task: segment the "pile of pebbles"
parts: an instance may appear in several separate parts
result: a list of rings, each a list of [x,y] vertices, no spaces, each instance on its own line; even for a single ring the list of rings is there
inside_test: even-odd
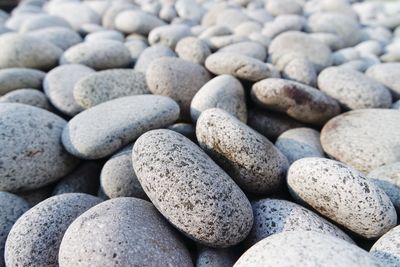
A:
[[[0,266],[14,267],[173,266],[222,267],[266,266],[360,266],[400,266],[400,228],[397,215],[400,209],[400,2],[339,0],[72,0],[22,0],[10,14],[0,10],[0,254]]]

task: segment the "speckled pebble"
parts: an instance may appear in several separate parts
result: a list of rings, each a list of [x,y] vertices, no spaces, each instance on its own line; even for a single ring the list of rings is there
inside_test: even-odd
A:
[[[196,267],[232,267],[237,259],[237,254],[235,250],[231,248],[219,248],[221,249],[207,247],[203,246],[199,246],[196,261]]]
[[[270,194],[276,192],[283,184],[288,166],[288,162],[285,156],[266,138],[224,111],[220,109],[213,108],[203,112],[197,121],[196,132],[197,139],[200,145],[235,181],[244,191],[259,194]]]
[[[202,86],[210,80],[210,75],[205,68],[200,65],[178,58],[165,57],[154,60],[149,66],[146,72],[146,80],[150,91],[154,94],[168,96],[175,100],[180,105],[181,111],[181,117],[186,119],[190,117],[190,104],[195,94],[199,91]]]
[[[48,70],[56,66],[59,58],[63,51],[58,47],[49,42],[33,37],[26,35],[15,33],[7,33],[0,36],[0,69],[17,67],[24,68],[30,68],[42,70]]]
[[[185,37],[178,42],[175,49],[179,57],[188,61],[199,64],[204,65],[204,63],[206,59],[211,53],[211,52],[207,44],[203,41],[202,40],[195,37]]]
[[[104,165],[101,171],[100,181],[102,190],[109,198],[126,197],[134,197],[143,199],[147,199],[147,197],[141,186],[135,173],[132,164],[132,145],[129,145],[123,149],[112,156]]]
[[[189,252],[180,238],[163,217],[157,211],[152,204],[146,201],[134,198],[119,198],[106,201],[90,209],[77,218],[68,228],[61,243],[59,255],[59,267],[88,266],[179,266],[193,266]],[[93,242],[94,236],[97,242]]]
[[[79,34],[72,30],[64,27],[50,27],[46,28],[37,30],[27,33],[30,36],[49,42],[63,50],[65,50],[81,42],[82,42],[82,38]]]
[[[268,79],[265,79],[252,85],[251,95],[252,99],[260,106],[284,113],[302,122],[310,123],[314,124],[321,125],[331,118],[339,114],[340,108],[336,100],[330,97],[324,93],[312,87],[297,82],[281,79],[272,78]]]
[[[342,114],[329,121],[324,127],[321,132],[321,143],[324,150],[329,156],[353,167],[362,172],[367,173],[381,166],[400,161],[400,155],[398,149],[400,145],[400,114],[398,110],[380,109],[365,109],[352,111]]]
[[[116,151],[134,140],[142,134],[149,130],[166,126],[172,123],[178,118],[179,112],[179,107],[174,101],[167,97],[151,95],[139,95],[120,98],[105,102],[82,112],[69,121],[62,134],[62,142],[68,152],[81,158],[90,159],[96,159],[111,155]]]
[[[99,40],[92,42],[84,42],[71,47],[65,51],[60,60],[61,64],[80,64],[85,65],[96,70],[102,70],[106,69],[127,67],[132,61],[129,50],[120,42],[112,40]]]
[[[100,198],[84,194],[63,194],[61,195],[52,197],[40,203],[21,216],[13,226],[7,239],[5,249],[5,261],[7,266],[36,266],[40,267],[47,266],[58,266],[58,250],[64,234],[68,227],[78,216],[91,207],[101,202]]]
[[[13,103],[2,103],[0,106],[0,136],[4,136],[0,141],[0,146],[4,152],[0,156],[0,190],[9,191],[16,191],[34,189],[41,187],[57,180],[71,171],[77,165],[77,160],[67,153],[60,144],[60,140],[62,129],[66,125],[66,121],[54,114],[42,109],[26,105]]]
[[[323,70],[318,77],[318,86],[322,92],[323,92],[339,101],[339,102],[343,108],[348,109],[384,108],[390,107],[392,103],[392,98],[390,92],[380,83],[372,79],[360,72],[346,68],[336,67],[331,67]]]
[[[281,232],[292,231],[297,231],[301,230],[306,231],[313,231],[339,238],[354,244],[351,238],[339,228],[313,212],[297,204],[286,200],[272,199],[263,199],[252,202],[254,217],[253,227],[245,242],[248,247],[253,245],[263,239],[270,236]]]
[[[400,98],[400,82],[398,78],[399,76],[400,78],[400,63],[384,63],[382,64],[377,64],[367,69],[366,74],[368,76],[376,80],[384,85],[390,90],[396,100]]]
[[[211,55],[207,58],[205,64],[207,69],[211,72],[217,75],[228,74],[232,75],[238,78],[251,81],[258,81],[263,79],[268,78],[273,76],[273,71],[271,66],[257,59],[244,55],[236,53],[224,52],[219,52]]]
[[[1,97],[0,98],[0,102],[7,103],[17,103],[29,105],[48,110],[52,109],[51,108],[49,102],[47,99],[46,95],[42,92],[38,90],[34,89],[17,89],[6,94]]]
[[[333,160],[318,158],[303,158],[293,163],[290,167],[288,172],[287,181],[289,189],[293,197],[300,201],[303,201],[322,214],[327,217],[350,230],[366,238],[378,238],[397,224],[397,215],[395,209],[388,196],[377,186],[371,181],[356,170],[349,167],[342,163]]]
[[[200,89],[193,98],[191,102],[190,109],[192,121],[195,123],[202,112],[210,108],[219,108],[227,112],[236,117],[243,122],[246,123],[247,119],[246,98],[244,89],[241,83],[234,77],[230,75],[221,75],[214,78],[201,87]]]
[[[370,251],[370,254],[383,264],[388,267],[395,267],[400,266],[400,249],[399,251],[400,243],[400,226],[397,226],[389,231],[378,240],[372,247]]]
[[[66,65],[62,65],[55,68],[46,74],[43,84],[44,91],[47,96],[52,104],[60,111],[65,114],[69,116],[73,116],[77,114],[83,110],[83,109],[77,102],[74,98],[73,91],[75,84],[81,79],[95,72],[94,70],[90,68],[83,65],[77,64],[68,64]]]
[[[266,58],[267,54],[267,49],[257,42],[248,41],[246,42],[239,42],[234,44],[228,45],[220,49],[218,52],[223,52],[230,53],[239,54],[254,58],[264,62]]]
[[[13,225],[21,215],[27,211],[31,206],[22,198],[10,193],[6,192],[0,192],[0,251],[1,255],[4,255],[4,250],[7,237]],[[0,266],[5,266],[4,257],[1,257],[0,262]]]
[[[271,267],[285,267],[300,266],[307,267],[324,266],[328,267],[341,266],[364,267],[377,267],[382,266],[377,262],[367,252],[356,246],[338,238],[312,231],[289,231],[276,234],[264,239],[253,246],[243,254],[235,264],[234,267],[254,267],[258,266]]]
[[[286,131],[280,135],[275,143],[275,145],[287,158],[290,164],[294,162],[299,159],[307,157],[324,157],[324,152],[320,143],[320,133],[312,128],[299,128],[291,129]]]
[[[80,79],[75,85],[73,91],[73,96],[76,102],[83,108],[87,109],[104,102],[118,98],[128,96],[146,94],[150,93],[146,83],[145,75],[143,73],[134,71],[130,69],[111,69],[94,73]]]
[[[143,51],[140,55],[135,65],[134,70],[139,72],[146,73],[148,66],[155,60],[162,57],[176,57],[176,55],[174,51],[168,47],[160,44],[158,45],[151,46],[143,50]]]
[[[155,130],[146,133],[137,140],[133,149],[133,164],[135,172],[144,190],[159,211],[166,217],[169,222],[190,238],[204,245],[215,247],[226,247],[234,245],[242,241],[250,231],[253,221],[253,216],[250,203],[243,192],[221,168],[208,157],[206,153],[184,136],[169,130]]]

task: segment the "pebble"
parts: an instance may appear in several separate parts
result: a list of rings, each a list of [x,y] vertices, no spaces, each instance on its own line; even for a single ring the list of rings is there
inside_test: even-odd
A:
[[[151,45],[160,44],[164,45],[171,48],[171,49],[175,49],[176,45],[179,41],[180,40],[184,38],[192,35],[192,34],[189,27],[185,25],[181,25],[177,24],[175,25],[171,25],[161,26],[156,28],[152,30],[149,34],[148,40]]]
[[[147,199],[147,197],[141,186],[135,173],[132,164],[132,145],[127,146],[112,156],[104,165],[101,171],[100,179],[101,187],[104,192],[109,198],[128,197],[134,197],[143,199]]]
[[[391,267],[395,267],[400,265],[400,253],[399,249],[400,243],[400,225],[392,229],[384,235],[374,244],[370,250],[370,254],[374,257],[381,262],[386,264],[385,266]]]
[[[306,19],[303,17],[299,15],[295,15],[289,14],[291,15],[280,15],[276,17],[273,21],[266,23],[265,24],[263,29],[262,30],[262,34],[263,34],[270,38],[273,38],[284,32],[291,31],[301,31],[304,27],[306,23]]]
[[[230,75],[221,75],[212,79],[200,88],[191,101],[190,110],[192,121],[196,122],[201,113],[206,110],[212,108],[218,108],[223,110],[238,118],[242,122],[246,123],[247,119],[247,113],[245,92],[241,83],[234,77]]]
[[[324,152],[321,145],[320,140],[320,133],[314,129],[310,128],[302,127],[304,128],[296,128],[288,130],[282,133],[277,139],[275,146],[285,155],[289,162],[291,164],[297,160],[308,157],[319,157],[324,158]]]
[[[45,14],[38,14],[25,19],[19,28],[19,33],[24,33],[41,29],[51,27],[58,27],[71,28],[70,24],[65,20],[64,19],[57,16],[53,16]]]
[[[369,77],[381,83],[387,87],[390,91],[395,99],[399,99],[400,97],[400,82],[397,78],[400,74],[400,63],[385,63],[381,64],[378,64],[374,65],[367,69],[366,74]]]
[[[0,69],[11,68],[30,68],[42,70],[49,70],[57,65],[58,60],[62,53],[61,49],[49,42],[33,37],[26,35],[15,33],[7,33],[0,36],[0,47],[2,48],[0,51]]]
[[[80,64],[85,65],[96,70],[101,70],[115,68],[120,68],[127,67],[132,61],[129,50],[120,42],[112,40],[98,40],[94,42],[84,42],[71,47],[65,51],[60,60],[61,64]]]
[[[252,86],[251,95],[252,98],[259,106],[267,108],[280,112],[285,113],[291,117],[302,122],[319,125],[323,125],[329,119],[339,114],[340,108],[336,100],[322,92],[312,87],[297,82],[281,79],[272,78],[268,79],[265,79],[256,83]]]
[[[73,96],[76,102],[85,109],[90,108],[104,102],[118,98],[128,96],[147,94],[150,93],[146,83],[145,75],[140,72],[134,71],[130,69],[111,69],[92,73],[82,78],[74,85]]]
[[[245,192],[249,192],[257,194],[270,194],[277,191],[283,184],[287,170],[289,166],[287,159],[269,140],[246,125],[231,115],[220,109],[214,108],[203,111],[197,122],[196,129],[197,139],[202,149],[208,153],[235,181]]]
[[[142,266],[146,265],[155,266],[193,266],[189,252],[177,234],[167,222],[157,211],[153,205],[146,201],[134,198],[116,198],[102,203],[90,209],[81,215],[70,225],[65,233],[60,247],[59,262],[59,267],[86,266]],[[93,242],[93,237],[96,237],[97,242]]]
[[[345,44],[343,40],[337,35],[333,33],[318,32],[316,33],[310,33],[309,36],[325,44],[333,51],[335,51],[341,49],[345,47]]]
[[[241,42],[229,45],[222,48],[217,52],[221,52],[232,53],[236,54],[243,55],[257,59],[264,62],[266,58],[267,54],[267,50],[260,44],[256,42],[248,41],[246,42]]]
[[[85,41],[89,41],[108,40],[112,40],[116,41],[123,42],[125,38],[123,34],[121,32],[113,30],[106,30],[102,31],[99,31],[88,34],[85,38]]]
[[[114,29],[116,28],[115,21],[117,16],[121,13],[125,11],[138,9],[137,8],[137,6],[132,3],[131,3],[124,1],[110,1],[110,5],[105,11],[102,17],[101,25],[102,24],[106,29]]]
[[[25,200],[18,196],[7,192],[0,192],[0,215],[1,213],[0,220],[0,251],[1,255],[4,255],[4,250],[7,237],[13,225],[21,215],[25,213],[31,206]],[[0,260],[0,265],[5,267],[4,256]]]
[[[323,70],[318,77],[318,86],[320,90],[338,101],[345,110],[375,108],[387,108],[391,106],[392,102],[392,98],[390,92],[380,83],[372,79],[360,72],[346,68],[336,67],[330,67]]]
[[[52,109],[51,108],[49,102],[47,99],[45,94],[38,90],[34,89],[17,89],[6,94],[1,97],[0,98],[0,103],[17,103],[29,105],[48,110]]]
[[[132,156],[134,170],[146,194],[161,213],[169,222],[190,238],[202,244],[213,247],[226,247],[234,245],[244,240],[251,228],[253,221],[251,206],[245,195],[227,174],[215,163],[199,147],[183,136],[170,130],[155,130],[143,134],[134,144]]]
[[[255,82],[273,76],[273,67],[259,60],[242,54],[227,52],[219,52],[211,55],[206,59],[205,64],[206,68],[211,72],[217,75],[228,74],[232,75],[238,78]]]
[[[28,35],[33,37],[39,39],[49,42],[63,50],[67,50],[69,48],[82,42],[82,38],[79,34],[72,30],[64,27],[49,27],[47,28],[41,29],[29,32]]]
[[[269,267],[284,266],[315,266],[342,266],[365,267],[376,267],[381,266],[368,253],[360,248],[341,239],[328,235],[312,231],[287,231],[276,234],[264,239],[253,246],[243,254],[235,264],[234,267],[261,266]]]
[[[170,97],[179,104],[181,112],[181,118],[190,119],[190,106],[193,96],[199,91],[201,87],[209,81],[211,77],[207,70],[200,65],[182,59],[169,57],[165,57],[154,60],[148,67],[146,73],[146,78],[147,84],[151,93]]]
[[[400,161],[400,157],[397,148],[400,144],[400,137],[397,133],[399,132],[400,113],[396,110],[380,109],[366,109],[351,111],[338,116],[328,122],[321,131],[321,143],[324,150],[330,157],[338,160],[364,173],[368,173],[378,167]]]
[[[295,81],[314,87],[317,85],[317,73],[315,68],[313,64],[306,58],[304,56],[294,57],[293,58],[289,55],[291,59],[284,67],[282,71],[282,78]]]
[[[54,114],[42,109],[22,104],[10,103],[1,103],[0,108],[0,134],[3,138],[0,139],[0,146],[4,152],[0,156],[0,190],[13,192],[39,188],[57,180],[69,173],[77,165],[77,160],[67,153],[60,144],[60,140],[62,129],[66,125],[66,121]]]
[[[7,266],[58,266],[58,256],[60,244],[64,234],[70,224],[82,213],[101,202],[99,198],[85,194],[63,194],[49,198],[35,206],[21,216],[13,226],[7,238],[5,249],[5,261]]]
[[[207,44],[203,41],[202,40],[195,37],[186,37],[182,39],[177,43],[175,50],[178,56],[183,59],[188,61],[202,65],[204,65],[206,59],[211,53],[211,52]]]
[[[288,186],[292,196],[302,202],[305,202],[320,213],[355,233],[365,238],[378,238],[396,225],[397,219],[397,215],[395,209],[388,196],[378,187],[374,183],[357,171],[342,163],[330,159],[314,158],[304,158],[295,162],[290,166],[287,177]]]
[[[278,233],[290,231],[312,231],[342,239],[354,244],[351,238],[336,226],[318,215],[312,211],[305,208],[295,203],[285,200],[267,198],[252,202],[254,217],[253,227],[245,242],[248,247],[253,245],[265,238]]]
[[[345,48],[335,51],[332,55],[333,61],[333,65],[341,65],[350,61],[355,60],[360,58],[361,56],[359,51],[352,47],[350,48]]]
[[[165,25],[165,22],[155,16],[145,12],[138,10],[127,10],[118,14],[115,19],[115,25],[116,29],[121,31],[121,32],[129,34],[130,33],[138,33],[144,35],[148,35],[152,29]]]
[[[148,46],[146,42],[142,40],[129,40],[123,44],[129,49],[132,59],[133,62],[136,63],[138,59],[141,54]]]
[[[92,195],[96,195],[99,187],[99,178],[100,174],[101,166],[95,162],[88,161],[81,164],[78,168],[68,175],[62,178],[57,184],[54,188],[52,195],[58,195],[68,193],[83,193]]]
[[[147,69],[152,62],[157,59],[164,57],[175,57],[177,56],[173,50],[166,46],[159,44],[158,45],[154,45],[147,48],[143,50],[143,51],[138,58],[135,65],[134,70],[139,72],[146,73]]]
[[[40,89],[42,88],[42,82],[46,74],[42,71],[26,68],[8,68],[6,69],[0,69],[0,95],[3,95],[14,90],[19,89],[27,88]]]
[[[60,111],[65,114],[69,116],[73,116],[77,114],[83,110],[83,109],[74,98],[73,92],[75,84],[81,79],[88,76],[96,71],[92,69],[83,65],[77,64],[68,64],[66,65],[62,65],[55,68],[46,74],[43,84],[44,91],[47,96],[52,104]]]
[[[219,249],[206,247],[201,245],[198,251],[196,262],[196,267],[232,267],[237,259],[237,257],[235,251],[231,248],[221,248]]]
[[[71,154],[83,159],[97,159],[109,156],[122,147],[133,141],[142,134],[149,130],[166,126],[178,119],[179,111],[178,105],[168,97],[151,95],[140,95],[119,98],[105,102],[82,112],[71,119],[65,127],[62,134],[62,142],[67,151]]]
[[[302,12],[302,8],[300,4],[297,1],[293,0],[268,0],[265,6],[266,10],[273,16],[277,16],[285,14],[301,14]]]

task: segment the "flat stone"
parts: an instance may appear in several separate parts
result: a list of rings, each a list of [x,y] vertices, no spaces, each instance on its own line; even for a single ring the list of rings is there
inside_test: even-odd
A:
[[[1,97],[0,98],[0,102],[7,103],[17,103],[29,105],[48,110],[52,109],[51,108],[46,96],[44,93],[38,90],[34,89],[18,89],[8,93]]]
[[[152,129],[160,128],[168,125],[174,122],[179,116],[179,107],[174,101],[167,97],[151,95],[140,95],[120,98],[105,102],[82,112],[69,121],[62,134],[62,142],[68,152],[81,158],[90,159],[96,159],[111,155],[116,151],[134,140],[142,134]]]
[[[385,266],[395,267],[400,265],[400,254],[399,250],[400,242],[400,225],[392,229],[380,238],[372,247],[370,251],[370,254],[383,264],[387,264]]]
[[[190,238],[202,244],[213,247],[226,247],[234,245],[242,241],[250,231],[253,221],[253,217],[250,203],[242,191],[222,169],[208,157],[206,153],[184,136],[172,131],[163,129],[147,132],[138,139],[134,145],[132,159],[135,172],[143,188],[147,195],[157,208],[169,222]]]

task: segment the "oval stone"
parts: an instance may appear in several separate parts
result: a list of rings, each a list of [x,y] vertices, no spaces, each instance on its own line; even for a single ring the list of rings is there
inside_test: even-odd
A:
[[[115,28],[125,33],[136,33],[144,35],[148,35],[151,30],[157,27],[165,25],[165,22],[155,16],[140,10],[127,10],[118,14],[115,19]]]
[[[38,30],[28,33],[28,35],[39,39],[47,41],[55,45],[63,50],[65,50],[81,42],[82,42],[82,37],[76,32],[70,29],[62,27],[48,27],[50,28],[46,28]]]
[[[72,154],[78,157],[88,159],[96,159],[111,155],[114,152],[133,141],[143,133],[152,129],[163,127],[173,123],[179,117],[179,107],[172,99],[163,96],[147,95],[139,95],[120,98],[105,102],[82,112],[69,121],[62,134],[62,142],[66,149]]]
[[[318,158],[304,158],[295,162],[290,166],[287,177],[288,186],[292,196],[299,200],[305,202],[323,215],[352,231],[366,238],[375,238],[379,237],[396,225],[397,219],[397,215],[395,209],[388,196],[377,186],[374,183],[357,171],[339,162],[333,160]]]
[[[207,44],[203,41],[202,40],[195,37],[188,37],[181,39],[177,44],[175,50],[179,57],[188,61],[199,64],[204,65],[204,63],[206,59],[211,53],[211,52]]]
[[[267,49],[263,46],[257,42],[254,42],[249,41],[245,42],[241,42],[229,45],[224,47],[217,52],[225,52],[230,53],[241,54],[247,56],[263,61],[266,59],[267,53]]]
[[[197,139],[200,145],[235,181],[244,191],[259,194],[270,194],[276,192],[283,184],[287,170],[289,166],[286,158],[268,139],[252,129],[231,115],[221,109],[213,108],[203,112],[197,121],[196,132]]]
[[[65,120],[54,114],[42,109],[22,104],[12,103],[2,103],[0,106],[0,137],[0,145],[2,153],[0,155],[0,190],[9,191],[18,191],[35,189],[51,183],[59,179],[67,174],[74,169],[78,162],[64,150],[60,142],[61,133],[63,128],[66,124]]]
[[[367,69],[366,74],[368,76],[381,83],[386,86],[390,90],[396,100],[400,98],[400,82],[398,78],[396,78],[400,76],[400,63],[396,62],[392,62],[394,63],[388,63],[378,64],[374,65]]]
[[[82,213],[101,202],[101,199],[87,194],[73,194],[63,194],[49,198],[35,206],[18,219],[12,228],[6,241],[5,254],[5,261],[7,266],[30,266],[34,267],[51,266],[58,267],[58,253],[62,238],[69,225]]]
[[[177,234],[161,215],[157,211],[152,204],[146,201],[134,198],[119,198],[106,201],[90,209],[77,218],[68,228],[61,243],[59,255],[59,267],[110,266],[183,266],[193,266],[190,255],[185,246]],[[95,237],[96,242],[92,242]]]
[[[27,88],[40,89],[42,88],[42,82],[45,76],[45,73],[41,71],[27,68],[9,68],[5,69],[0,69],[0,95],[3,95],[14,90],[19,89]]]
[[[133,167],[144,190],[149,198],[169,222],[190,238],[202,244],[213,247],[226,247],[234,245],[242,241],[250,231],[253,221],[253,216],[250,203],[243,192],[221,168],[208,157],[206,153],[184,136],[170,130],[163,130],[148,131],[138,139],[133,148]]]
[[[38,90],[34,89],[19,89],[8,93],[1,97],[0,98],[0,102],[13,103],[17,103],[29,105],[48,110],[51,110],[50,105],[45,94],[42,92]]]

